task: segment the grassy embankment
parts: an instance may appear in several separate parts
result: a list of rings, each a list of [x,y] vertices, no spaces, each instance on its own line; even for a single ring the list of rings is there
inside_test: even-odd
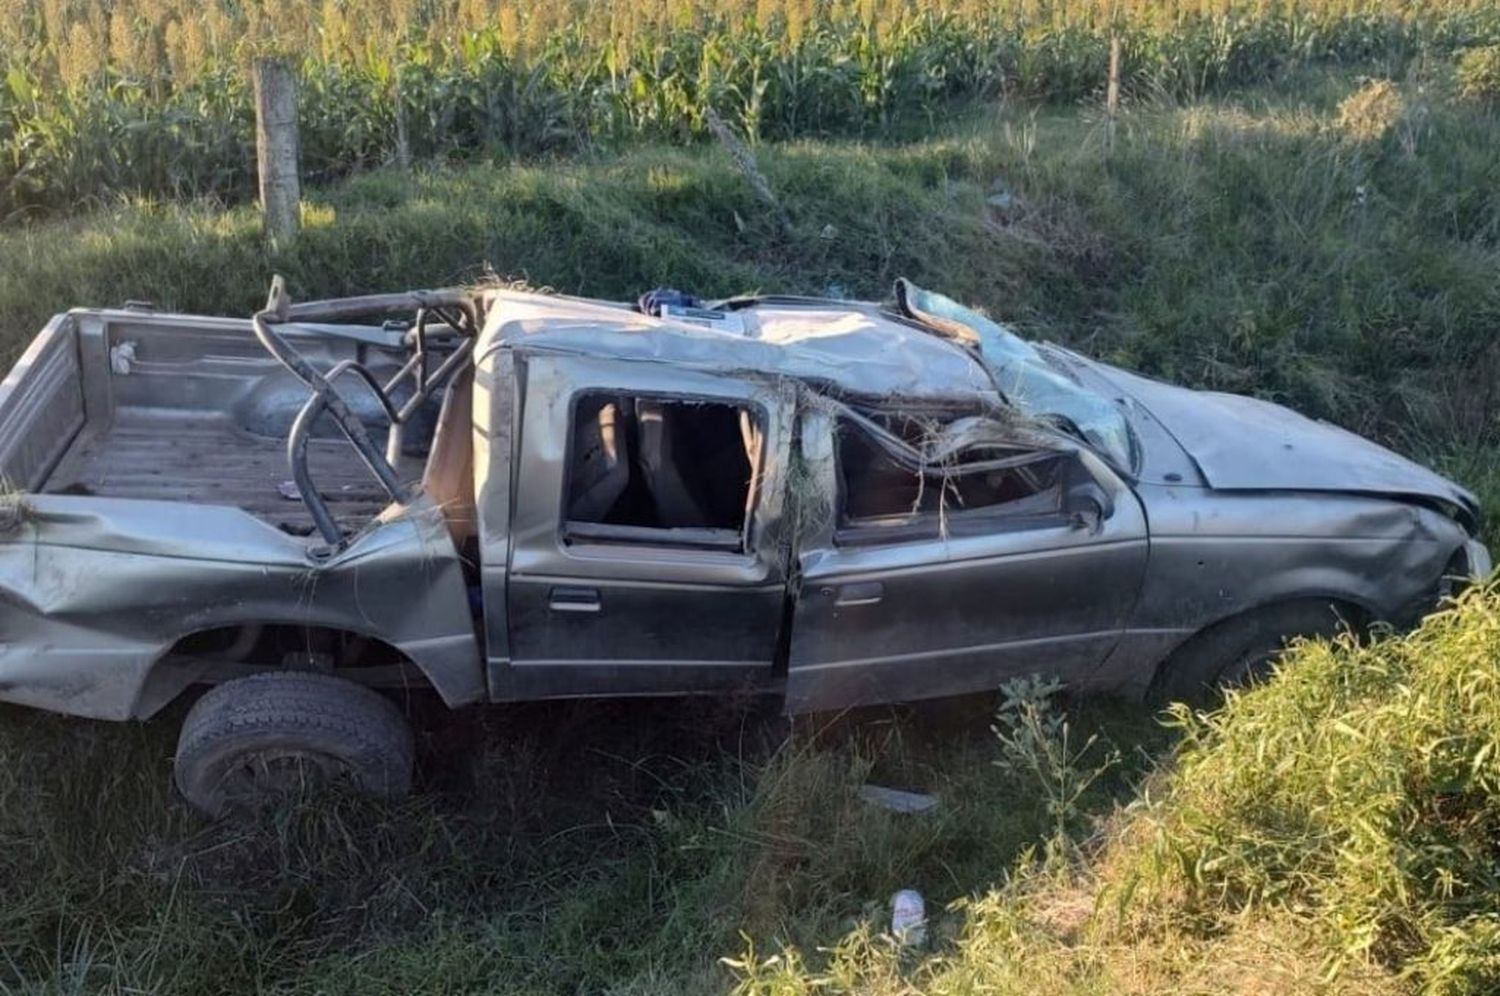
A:
[[[1494,598],[1406,643],[1361,654],[1308,651],[1293,676],[1186,730],[1182,759],[1078,866],[1088,816],[1127,796],[1166,737],[1140,712],[1091,704],[1072,721],[1123,749],[1124,761],[1056,820],[1041,780],[971,720],[958,731],[905,715],[794,743],[768,760],[743,713],[658,706],[532,707],[436,723],[424,738],[431,781],[417,800],[389,809],[350,803],[297,812],[263,828],[208,827],[186,813],[167,788],[172,718],[140,728],[82,724],[6,710],[0,726],[0,984],[45,989],[388,991],[716,991],[734,984],[718,958],[757,944],[745,991],[1002,992],[1068,985],[1075,990],[1297,991],[1325,984],[1352,991],[1450,981],[1478,992],[1493,978],[1495,789]],[[1340,109],[1355,82],[1302,75],[1281,88],[1191,104],[1143,103],[1120,121],[1112,152],[1098,118],[1076,110],[990,112],[942,137],[892,147],[814,141],[764,149],[762,163],[798,227],[784,240],[714,152],[649,149],[552,166],[367,175],[311,195],[301,238],[267,254],[248,210],[138,205],[0,235],[0,306],[12,352],[53,309],[142,297],[185,309],[242,315],[260,300],[270,270],[286,272],[298,296],[449,282],[493,269],[568,291],[624,296],[662,282],[710,293],[757,289],[879,294],[900,273],[976,302],[1028,331],[1191,383],[1262,392],[1450,465],[1494,502],[1495,328],[1500,327],[1500,123],[1492,106],[1453,99],[1445,68],[1428,64]],[[893,888],[913,884],[937,904],[999,890],[966,911],[939,917],[936,956],[899,961],[860,931]],[[934,820],[897,817],[860,805],[853,792],[866,777],[937,792],[944,806]],[[813,966],[852,928],[823,983],[793,961],[761,962],[785,942]],[[1023,847],[1049,838],[1052,861],[1003,885]],[[1016,196],[1004,211],[985,203],[998,184]],[[1087,772],[1107,750],[1099,743],[1075,765]]]

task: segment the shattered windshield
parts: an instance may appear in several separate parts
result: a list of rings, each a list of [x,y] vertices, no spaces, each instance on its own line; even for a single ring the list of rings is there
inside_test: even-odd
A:
[[[1034,346],[987,317],[943,295],[920,288],[903,279],[897,281],[896,294],[899,307],[908,316],[977,351],[1006,401],[1022,414],[1058,424],[1098,449],[1119,468],[1131,469],[1133,446],[1128,423],[1122,412],[1106,398],[1088,390],[1049,363]]]

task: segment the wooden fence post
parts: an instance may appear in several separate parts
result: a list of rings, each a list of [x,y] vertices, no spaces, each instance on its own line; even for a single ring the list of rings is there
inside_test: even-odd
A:
[[[791,238],[795,231],[789,216],[772,191],[768,182],[760,170],[754,155],[712,107],[704,107],[704,120],[710,131],[727,150],[756,196],[770,211],[783,237]]]
[[[299,150],[296,81],[291,62],[280,58],[261,58],[254,63],[257,160],[260,199],[266,235],[274,240],[289,238],[299,227],[300,182],[298,168]]]
[[[1113,32],[1110,38],[1108,74],[1106,95],[1107,127],[1107,137],[1109,148],[1113,150],[1114,142],[1115,123],[1119,108],[1121,64],[1121,41],[1118,32]]]
[[[412,158],[409,139],[404,112],[404,100],[399,65],[393,76],[392,95],[395,116],[396,162],[399,169],[404,172],[410,172],[412,165]]]

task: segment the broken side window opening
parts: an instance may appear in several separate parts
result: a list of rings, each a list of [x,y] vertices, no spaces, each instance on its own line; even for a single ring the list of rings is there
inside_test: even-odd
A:
[[[564,541],[671,545],[743,553],[763,450],[762,418],[748,407],[722,402],[592,391],[575,396],[565,486]]]
[[[960,535],[1055,521],[1063,513],[1064,467],[1068,454],[1047,449],[1031,449],[1002,438],[1003,425],[984,418],[960,418],[947,423],[909,418],[865,418],[850,411],[836,421],[836,463],[838,479],[838,542],[851,544]]]

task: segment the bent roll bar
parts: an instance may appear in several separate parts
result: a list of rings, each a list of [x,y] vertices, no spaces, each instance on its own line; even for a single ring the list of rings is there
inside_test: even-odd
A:
[[[295,419],[288,437],[288,458],[293,481],[321,536],[335,550],[344,544],[343,534],[310,476],[307,445],[314,425],[323,414],[329,414],[392,501],[405,502],[411,495],[393,466],[400,453],[402,427],[433,392],[471,357],[481,318],[473,294],[459,289],[413,291],[291,304],[281,275],[274,276],[265,308],[251,316],[255,336],[267,350],[313,392]],[[415,311],[415,322],[408,336],[414,348],[413,356],[383,385],[367,367],[355,360],[340,361],[323,374],[308,362],[274,327],[304,321],[333,321],[409,310]],[[376,397],[390,424],[387,452],[381,453],[365,426],[333,384],[347,374],[361,379]],[[436,370],[430,370],[429,316],[466,335]],[[398,407],[392,393],[406,378],[415,378],[412,397]]]

